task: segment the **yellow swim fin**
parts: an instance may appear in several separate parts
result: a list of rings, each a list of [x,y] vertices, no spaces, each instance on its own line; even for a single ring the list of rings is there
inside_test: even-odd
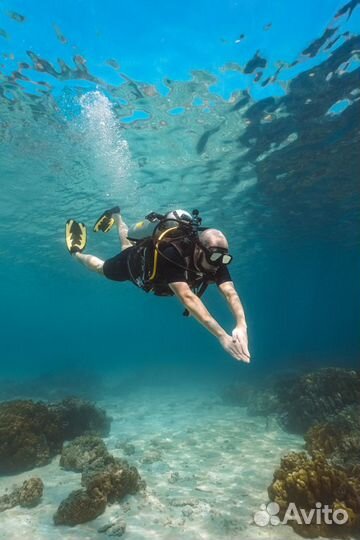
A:
[[[78,252],[82,252],[86,246],[87,240],[87,231],[86,227],[83,223],[79,223],[75,220],[69,219],[66,223],[65,234],[65,238],[66,244],[68,249],[71,254]]]
[[[118,205],[114,207],[105,211],[99,218],[96,222],[93,229],[95,233],[100,231],[100,230],[106,233],[110,231],[113,226],[115,222],[114,218],[111,216],[116,213],[120,213],[120,209]]]

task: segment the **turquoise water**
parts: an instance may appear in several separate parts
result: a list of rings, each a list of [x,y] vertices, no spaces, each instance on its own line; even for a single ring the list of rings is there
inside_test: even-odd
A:
[[[139,392],[163,384],[181,393],[189,383],[224,385],[235,378],[258,380],[275,373],[332,366],[359,367],[360,284],[359,93],[360,10],[355,0],[341,16],[342,1],[330,0],[322,3],[248,0],[148,2],[82,1],[0,1],[0,65],[1,289],[1,384],[52,374],[72,379],[89,373],[127,381]],[[116,232],[95,235],[91,228],[103,210],[119,203],[125,221],[131,225],[151,211],[164,212],[173,208],[200,209],[204,225],[219,228],[227,235],[234,260],[229,268],[247,315],[251,365],[234,361],[196,321],[182,317],[183,308],[176,299],[147,295],[129,283],[114,283],[88,271],[69,256],[64,241],[65,221],[71,217],[87,224],[89,231],[87,251],[106,260],[120,251]],[[229,334],[234,326],[232,315],[214,286],[205,293],[204,304]],[[43,389],[52,383],[45,376]]]
[[[228,2],[219,5],[197,2],[194,11],[181,4],[130,5],[107,2],[103,5],[80,2],[47,4],[3,3],[1,13],[2,76],[1,83],[2,266],[2,371],[13,375],[31,374],[75,365],[109,370],[190,364],[192,369],[227,373],[273,369],[274,364],[287,367],[306,362],[342,365],[357,361],[359,350],[359,201],[356,146],[358,138],[358,39],[355,34],[359,12],[333,19],[342,3],[329,1],[314,9],[310,3],[297,6]],[[133,223],[152,210],[161,211],[174,207],[199,208],[205,224],[222,228],[229,238],[234,260],[230,268],[247,313],[253,365],[244,367],[227,358],[212,337],[191,320],[185,320],[175,300],[149,297],[127,284],[111,283],[87,272],[68,257],[63,240],[63,225],[70,216],[85,222],[90,228],[102,210],[116,203],[121,204],[125,221]],[[88,251],[104,258],[117,254],[118,244],[115,232],[104,238],[89,233]],[[215,291],[208,291],[207,302],[229,332],[232,318]],[[268,62],[258,83],[254,73],[241,73],[256,52]],[[286,63],[275,82],[261,86],[281,62]],[[337,29],[322,45],[316,42],[327,27]],[[347,99],[343,112],[328,112],[332,105]],[[298,58],[301,62],[290,68],[286,66]],[[11,12],[25,16],[23,22]]]

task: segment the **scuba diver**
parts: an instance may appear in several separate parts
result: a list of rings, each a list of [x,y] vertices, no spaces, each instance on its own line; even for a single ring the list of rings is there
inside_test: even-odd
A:
[[[192,214],[183,210],[175,210],[163,215],[152,212],[146,218],[129,229],[122,219],[119,206],[117,206],[104,212],[94,225],[94,232],[109,232],[115,224],[121,241],[121,252],[114,257],[104,261],[93,255],[83,253],[87,240],[87,230],[85,225],[72,219],[67,220],[65,235],[66,245],[71,255],[88,269],[115,281],[130,281],[142,290],[162,296],[176,296],[185,307],[184,316],[191,315],[217,338],[224,350],[234,358],[249,363],[250,357],[248,346],[247,327],[244,310],[231,278],[227,266],[233,258],[229,253],[227,240],[223,233],[216,229],[202,227],[198,210],[193,210]],[[208,285],[214,283],[218,286],[233,314],[236,322],[232,335],[228,334],[210,314],[201,299]]]

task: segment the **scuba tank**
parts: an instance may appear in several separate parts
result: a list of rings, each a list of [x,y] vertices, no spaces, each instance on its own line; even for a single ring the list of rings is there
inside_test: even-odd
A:
[[[129,228],[127,238],[131,241],[140,241],[150,237],[156,238],[164,231],[171,228],[178,227],[181,222],[187,223],[191,223],[194,217],[188,212],[182,209],[178,209],[165,214],[167,215],[162,215],[155,212],[149,214],[141,221]]]
[[[148,215],[144,220],[137,223],[129,228],[127,238],[131,241],[139,241],[152,236],[154,231],[160,220],[156,218],[152,220],[148,219],[149,217]]]

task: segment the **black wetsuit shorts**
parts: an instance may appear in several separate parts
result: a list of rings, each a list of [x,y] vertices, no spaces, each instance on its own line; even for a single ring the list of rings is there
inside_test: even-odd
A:
[[[103,267],[103,272],[106,278],[116,281],[131,281],[131,277],[129,272],[128,263],[129,257],[134,248],[135,247],[128,247],[117,255],[105,261]]]

